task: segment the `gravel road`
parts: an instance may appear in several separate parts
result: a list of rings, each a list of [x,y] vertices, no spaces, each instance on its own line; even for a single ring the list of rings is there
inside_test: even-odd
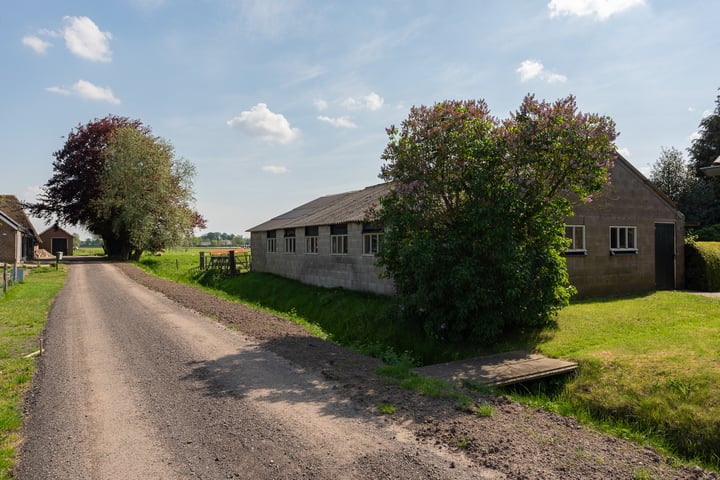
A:
[[[355,478],[504,478],[502,474],[474,465],[463,455],[417,443],[409,431],[363,410],[335,394],[335,385],[315,372],[309,372],[262,347],[255,340],[227,328],[133,282],[111,264],[72,264],[66,286],[54,303],[46,334],[46,349],[30,403],[30,414],[17,475],[21,479],[100,479]]]
[[[453,400],[424,397],[383,382],[372,372],[378,361],[310,336],[297,325],[238,304],[224,301],[190,287],[149,276],[132,265],[95,262],[72,264],[66,285],[54,303],[44,336],[46,349],[26,402],[25,437],[15,475],[22,480],[61,479],[281,479],[285,478],[342,479],[467,479],[582,479],[597,478],[714,479],[718,476],[695,467],[672,467],[673,462],[651,449],[594,432],[565,417],[522,406],[501,397],[477,398],[494,406],[490,419],[457,410]],[[376,406],[384,402],[398,407],[394,415],[379,415]]]

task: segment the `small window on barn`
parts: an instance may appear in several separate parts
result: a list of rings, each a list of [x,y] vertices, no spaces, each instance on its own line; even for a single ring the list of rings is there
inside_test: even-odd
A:
[[[586,255],[587,253],[585,242],[585,225],[567,225],[565,229],[565,235],[569,242],[566,252],[567,255]]]
[[[277,252],[276,231],[272,230],[274,231],[268,231],[267,234],[266,247],[266,251],[269,253],[273,253]]]
[[[610,226],[610,251],[612,255],[619,254],[633,254],[638,252],[637,245],[637,236],[636,227],[632,226]]]
[[[316,225],[312,227],[305,227],[305,254],[317,254],[319,250],[319,243],[318,239],[319,235],[319,229]]]
[[[339,225],[331,225],[331,254],[338,255],[344,255],[348,253],[348,243],[347,224],[343,224]]]
[[[363,255],[377,255],[382,249],[382,243],[383,233],[364,233],[363,236]]]
[[[285,247],[284,252],[287,253],[296,253],[296,244],[295,229],[284,229],[284,243]]]
[[[383,230],[382,225],[378,222],[367,222],[363,224],[363,255],[376,255],[381,251],[382,247]]]

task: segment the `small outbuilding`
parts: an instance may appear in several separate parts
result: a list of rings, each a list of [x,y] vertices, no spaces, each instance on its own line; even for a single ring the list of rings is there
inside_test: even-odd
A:
[[[69,256],[73,255],[74,247],[74,236],[56,224],[45,230],[39,235],[46,250],[55,255],[59,252],[62,252],[64,256]]]

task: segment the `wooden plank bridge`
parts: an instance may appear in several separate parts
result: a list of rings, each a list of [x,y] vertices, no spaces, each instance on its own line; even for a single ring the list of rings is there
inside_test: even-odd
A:
[[[465,380],[472,380],[490,386],[501,386],[530,381],[546,377],[568,373],[574,371],[578,367],[577,363],[558,359],[549,358],[539,354],[530,354],[524,351],[515,351],[505,353],[428,366],[414,369],[415,373],[454,382]]]

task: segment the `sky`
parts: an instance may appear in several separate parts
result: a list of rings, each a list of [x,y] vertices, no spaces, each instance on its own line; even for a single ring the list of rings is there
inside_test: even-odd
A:
[[[573,94],[581,111],[611,116],[617,125],[617,149],[646,176],[664,147],[688,148],[703,116],[713,112],[720,82],[719,1],[703,0],[366,0],[362,1],[276,0],[28,0],[3,3],[0,18],[0,93],[0,192],[32,202],[53,173],[53,153],[62,148],[66,135],[78,126],[111,114],[138,119],[175,147],[175,154],[193,163],[197,170],[194,184],[196,207],[208,222],[207,232],[244,233],[249,228],[318,197],[377,185],[389,125],[400,125],[412,107],[449,100],[485,99],[495,117],[507,118],[529,93],[549,102]],[[39,232],[47,226],[38,219],[33,220]],[[77,227],[67,226],[68,231],[89,235]]]

